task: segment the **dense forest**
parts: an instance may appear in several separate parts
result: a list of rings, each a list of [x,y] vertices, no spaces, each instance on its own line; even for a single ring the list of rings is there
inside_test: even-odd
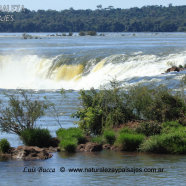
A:
[[[112,6],[103,9],[101,6],[97,6],[97,10],[75,10],[71,8],[67,10],[58,11],[52,10],[44,10],[32,11],[25,9],[20,12],[0,12],[0,32],[71,32],[88,31],[90,30],[100,32],[181,32],[186,31],[186,6],[175,6],[169,5],[168,7],[160,6],[145,6],[141,8],[136,8],[138,7],[127,9],[113,8]],[[7,15],[10,15],[9,20],[5,20]]]

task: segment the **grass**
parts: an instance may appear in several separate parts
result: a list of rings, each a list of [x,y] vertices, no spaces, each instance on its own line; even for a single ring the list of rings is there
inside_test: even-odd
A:
[[[59,129],[58,129],[56,133],[58,138],[60,141],[64,139],[69,138],[67,139],[73,138],[77,139],[77,143],[79,144],[87,142],[86,141],[86,139],[83,132],[80,128],[71,128],[67,129],[61,128]]]
[[[87,142],[86,141],[86,139],[83,132],[80,128],[71,128],[67,129],[61,128],[56,131],[57,136],[60,141],[60,147],[61,149],[66,151],[69,152],[75,152],[76,150],[77,145],[83,143]]]
[[[104,142],[104,140],[102,136],[95,136],[91,138],[91,142],[99,144],[103,144]]]
[[[114,132],[115,131],[110,130],[106,130],[107,131],[104,131],[103,135],[105,140],[107,140],[105,141],[111,145],[114,144],[115,140],[116,140],[116,136]]]
[[[70,139],[65,139],[60,142],[60,148],[66,151],[67,152],[71,152],[71,153],[76,151],[77,144],[77,140],[74,138]]]
[[[120,134],[117,140],[119,145],[122,147],[122,150],[127,151],[134,151],[138,150],[140,144],[144,141],[145,137],[143,134],[138,134],[124,133],[120,133]]]

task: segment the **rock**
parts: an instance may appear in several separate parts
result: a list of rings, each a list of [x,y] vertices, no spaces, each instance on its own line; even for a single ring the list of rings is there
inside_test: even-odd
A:
[[[109,144],[105,144],[101,147],[105,150],[110,150],[111,149],[111,145]]]
[[[47,148],[41,148],[34,146],[20,146],[12,150],[11,154],[13,159],[17,159],[30,160],[42,160],[47,159],[52,157],[52,154],[50,154],[50,150],[47,150]]]
[[[111,145],[111,150],[116,151],[122,151],[122,148],[118,146],[113,145],[112,147]]]
[[[79,145],[78,145],[76,150],[80,152],[86,151],[85,150],[85,144],[81,144]]]
[[[182,68],[175,66],[172,67],[167,69],[165,73],[174,72],[174,71],[178,72],[186,70],[184,69],[186,68]]]
[[[102,145],[100,145],[96,143],[89,142],[85,144],[82,144],[78,145],[76,150],[80,152],[92,152],[101,151],[102,149]]]
[[[92,152],[101,151],[102,149],[102,145],[95,143],[89,142],[85,144],[85,151],[88,152]]]

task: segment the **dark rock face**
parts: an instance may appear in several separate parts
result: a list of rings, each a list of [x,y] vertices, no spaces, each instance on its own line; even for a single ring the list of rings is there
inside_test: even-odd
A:
[[[52,157],[52,154],[49,153],[51,152],[49,148],[48,149],[44,148],[40,148],[35,146],[19,146],[19,147],[12,149],[11,155],[12,159],[16,159],[29,160],[42,160],[47,159]]]
[[[122,148],[118,146],[113,145],[112,147],[111,145],[111,150],[116,151],[122,151]]]
[[[165,73],[174,72],[174,71],[178,72],[186,70],[184,69],[186,68],[182,68],[174,66],[172,67],[167,69]]]
[[[109,144],[105,144],[101,147],[105,150],[110,150],[111,149],[111,145]]]
[[[81,152],[85,151],[85,144],[82,144],[78,145],[76,150]]]
[[[77,150],[78,151],[84,152],[82,151],[87,152],[92,152],[101,151],[102,149],[102,145],[100,145],[96,143],[89,142],[85,144],[82,144],[78,145]]]

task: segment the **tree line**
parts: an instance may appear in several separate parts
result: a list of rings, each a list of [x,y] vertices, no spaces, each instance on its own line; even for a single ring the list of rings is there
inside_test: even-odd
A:
[[[67,10],[58,11],[54,10],[43,10],[33,11],[26,9],[20,12],[12,12],[10,16],[13,16],[14,21],[8,21],[4,18],[8,13],[4,12],[0,12],[0,32],[75,32],[86,31],[109,32],[182,32],[186,31],[186,6],[175,6],[169,5],[168,7],[162,6],[145,6],[141,8],[136,7],[128,9],[114,8],[112,7],[104,9],[100,6],[95,10],[85,9],[87,10],[75,10],[71,8]]]

